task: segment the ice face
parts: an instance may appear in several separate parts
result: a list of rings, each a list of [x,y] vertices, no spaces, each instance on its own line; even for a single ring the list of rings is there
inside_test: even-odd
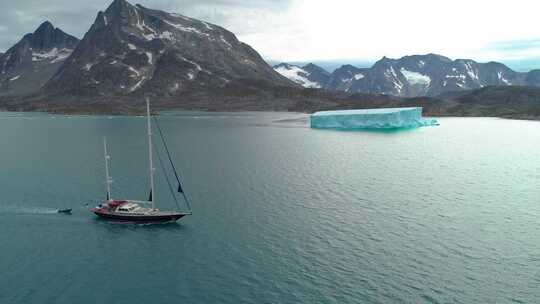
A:
[[[434,126],[439,124],[436,119],[427,119],[422,117],[422,107],[413,107],[411,108],[390,108],[376,109],[354,110],[330,111],[317,112],[311,115],[311,127],[321,129],[341,129],[345,130],[377,129],[391,129],[414,128],[426,126]]]

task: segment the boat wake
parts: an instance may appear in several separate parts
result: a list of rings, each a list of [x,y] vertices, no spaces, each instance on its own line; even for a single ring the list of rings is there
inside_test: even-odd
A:
[[[58,209],[54,208],[45,207],[29,206],[20,206],[4,205],[0,205],[0,215],[6,214],[13,215],[43,215],[58,214]]]

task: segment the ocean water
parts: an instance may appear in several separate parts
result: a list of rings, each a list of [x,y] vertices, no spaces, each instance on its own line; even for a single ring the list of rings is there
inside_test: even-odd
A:
[[[0,304],[23,303],[496,303],[535,303],[540,296],[540,122],[479,118],[442,118],[439,126],[401,132],[345,132],[309,129],[304,115],[291,113],[184,113],[166,113],[159,118],[194,211],[177,224],[153,225],[118,224],[97,219],[88,209],[105,196],[102,138],[108,136],[115,198],[144,199],[148,194],[145,127],[143,117],[92,117],[0,112]],[[155,203],[162,209],[175,208],[160,171]],[[73,208],[73,215],[55,214],[56,208]]]

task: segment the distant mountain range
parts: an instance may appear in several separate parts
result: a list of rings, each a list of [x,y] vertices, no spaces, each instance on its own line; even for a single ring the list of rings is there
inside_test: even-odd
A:
[[[305,87],[311,87],[355,93],[383,94],[404,97],[431,96],[437,96],[447,92],[462,91],[482,88],[488,86],[540,86],[540,70],[534,70],[527,73],[515,72],[503,64],[495,62],[479,63],[469,59],[462,59],[452,60],[443,56],[434,54],[408,56],[398,59],[390,59],[385,57],[377,62],[370,68],[357,68],[351,65],[345,65],[337,69],[331,74],[324,70],[311,64],[301,67],[284,63],[274,66],[275,70],[284,76]]]
[[[79,40],[45,21],[36,31],[28,34],[0,56],[0,109],[22,111],[43,111],[68,113],[139,113],[143,108],[143,96],[151,97],[155,108],[224,111],[262,110],[267,111],[311,111],[335,109],[410,106],[423,106],[428,115],[493,116],[540,119],[540,82],[540,69],[520,74],[497,62],[479,63],[472,60],[454,60],[435,54],[409,56],[398,59],[383,58],[370,68],[359,68],[346,64],[331,73],[314,64],[299,66],[284,63],[270,67],[254,49],[238,40],[234,34],[219,26],[184,16],[130,4],[124,0],[114,0],[106,10],[97,14],[95,21],[83,38]]]

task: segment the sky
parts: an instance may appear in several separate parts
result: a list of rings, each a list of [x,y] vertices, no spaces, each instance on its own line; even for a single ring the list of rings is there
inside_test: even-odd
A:
[[[436,53],[452,58],[470,58],[481,62],[498,61],[505,63],[518,70],[540,68],[540,34],[537,15],[540,10],[540,1],[526,0],[501,1],[467,0],[442,1],[438,0],[244,0],[138,0],[131,3],[139,3],[147,7],[179,13],[223,26],[236,34],[239,39],[251,45],[267,60],[273,62],[321,62],[329,66],[344,63],[356,63],[360,65],[369,65],[384,56],[398,58],[406,55]],[[1,0],[0,5],[0,51],[4,51],[18,41],[25,33],[34,31],[41,22],[48,20],[65,31],[80,38],[89,28],[99,10],[105,10],[112,0],[75,1],[71,0],[21,0],[13,1]]]

